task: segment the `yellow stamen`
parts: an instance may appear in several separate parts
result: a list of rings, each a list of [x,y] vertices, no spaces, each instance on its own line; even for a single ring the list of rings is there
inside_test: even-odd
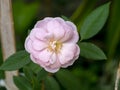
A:
[[[48,51],[55,52],[55,53],[59,53],[62,46],[62,45],[63,44],[58,41],[50,41],[48,47]]]

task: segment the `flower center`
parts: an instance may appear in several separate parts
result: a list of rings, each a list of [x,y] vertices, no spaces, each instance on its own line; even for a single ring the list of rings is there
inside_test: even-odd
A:
[[[57,53],[59,53],[62,46],[62,45],[63,44],[58,41],[50,41],[48,47],[48,51],[53,51]]]

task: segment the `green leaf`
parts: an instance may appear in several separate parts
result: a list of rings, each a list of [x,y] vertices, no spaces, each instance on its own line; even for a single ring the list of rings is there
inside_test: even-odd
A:
[[[23,71],[26,77],[27,78],[32,81],[34,76],[33,72],[31,71],[29,67],[25,66],[23,69]]]
[[[33,72],[37,74],[38,72],[42,70],[42,67],[41,69],[40,65],[37,64],[32,62],[31,60],[29,64],[26,65],[33,71]]]
[[[41,86],[39,81],[37,77],[36,78],[36,74],[28,67],[26,65],[23,69],[24,72],[27,79],[31,82],[33,89],[34,90],[41,90]]]
[[[110,3],[106,3],[108,4],[105,4],[99,7],[89,14],[84,21],[82,26],[81,27],[80,31],[81,39],[81,40],[88,39],[94,36],[95,35],[101,30],[105,23],[107,19],[109,12],[109,7]]]
[[[53,77],[49,76],[47,76],[44,81],[45,85],[45,90],[60,90],[59,84],[57,82]]]
[[[99,60],[103,59],[107,59],[103,51],[95,45],[91,43],[81,42],[79,46],[80,46],[81,51],[80,55],[86,58],[90,59]]]
[[[48,72],[43,69],[42,69],[38,72],[37,77],[37,79],[40,81],[44,79],[48,74]]]
[[[31,84],[29,82],[25,77],[21,76],[15,76],[13,77],[15,85],[21,90],[32,90]]]
[[[64,70],[60,69],[62,70],[58,71],[55,75],[58,80],[65,89],[66,90],[80,90],[80,85],[78,84],[80,84],[78,79],[70,72],[68,70]]]
[[[2,65],[0,68],[0,70],[8,70],[6,71],[16,70],[21,68],[27,64],[31,61],[29,55],[26,51],[20,51],[12,55],[7,59],[6,60]]]

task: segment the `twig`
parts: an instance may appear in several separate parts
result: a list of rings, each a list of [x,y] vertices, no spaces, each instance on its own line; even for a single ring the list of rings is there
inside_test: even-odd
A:
[[[119,68],[118,66],[117,72],[115,84],[115,90],[118,90],[118,86],[120,77],[120,62],[119,64]]]

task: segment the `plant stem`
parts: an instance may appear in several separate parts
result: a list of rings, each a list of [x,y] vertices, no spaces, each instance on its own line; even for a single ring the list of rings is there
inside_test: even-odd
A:
[[[44,83],[42,80],[42,85],[41,90],[45,90]]]
[[[118,90],[118,86],[120,77],[120,62],[119,64],[119,68],[118,66],[117,72],[115,84],[115,89],[113,90]]]

